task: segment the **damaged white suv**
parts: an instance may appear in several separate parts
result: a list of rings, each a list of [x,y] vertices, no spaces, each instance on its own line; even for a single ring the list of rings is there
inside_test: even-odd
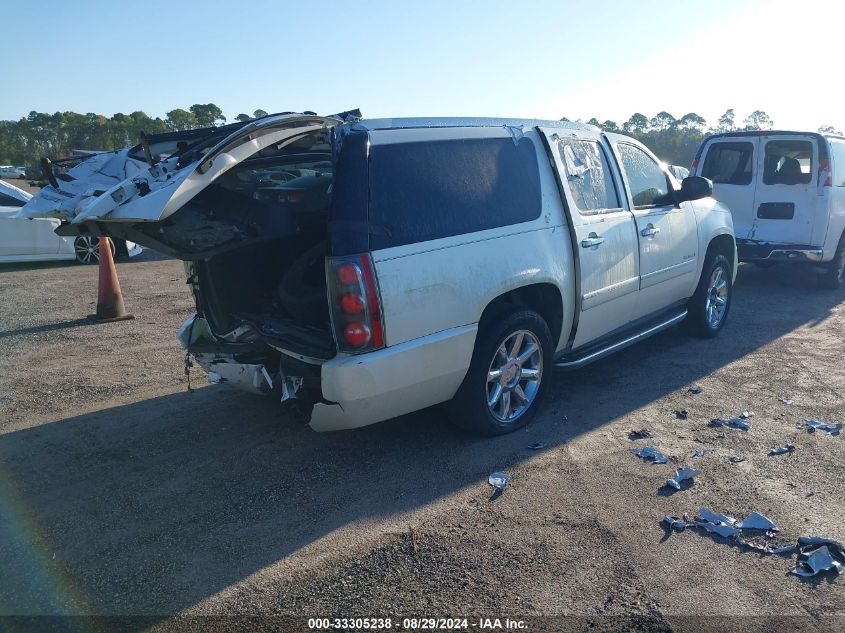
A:
[[[711,198],[710,182],[693,176],[680,185],[648,150],[632,139],[572,123],[489,119],[385,119],[287,114],[275,115],[240,126],[149,137],[114,160],[134,161],[129,179],[98,191],[78,180],[63,181],[27,206],[24,215],[54,214],[69,221],[58,230],[66,234],[105,234],[131,240],[184,260],[198,311],[178,333],[183,344],[214,380],[278,396],[318,430],[359,427],[447,401],[458,424],[482,434],[506,433],[526,424],[539,408],[554,368],[574,369],[684,320],[699,335],[714,336],[728,316],[736,267],[736,252],[729,210]]]

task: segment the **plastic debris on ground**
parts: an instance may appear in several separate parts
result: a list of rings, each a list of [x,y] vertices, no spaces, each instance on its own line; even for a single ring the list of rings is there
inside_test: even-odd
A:
[[[547,446],[545,443],[541,442],[536,442],[531,444],[526,447],[530,450],[540,450],[546,447]]]
[[[725,426],[742,430],[747,431],[751,428],[748,419],[754,416],[754,413],[750,411],[745,411],[740,414],[729,419],[717,418],[711,420],[709,424],[710,427],[721,427]]]
[[[664,464],[668,462],[668,458],[651,445],[645,447],[636,449],[631,449],[631,452],[640,457],[646,460],[650,460],[654,464]]]
[[[682,410],[676,410],[675,413],[676,418],[680,420],[684,420],[688,419],[688,411],[684,409],[680,409]]]
[[[639,430],[633,430],[629,432],[628,436],[631,441],[636,440],[649,438],[654,437],[652,433],[648,428],[643,428]]]
[[[797,565],[789,572],[802,577],[811,577],[826,571],[835,571],[837,576],[845,571],[845,547],[839,542],[828,538],[812,536],[799,537],[796,544],[777,546],[752,541],[744,537],[744,530],[754,530],[764,533],[765,538],[773,538],[779,530],[772,520],[757,512],[753,512],[740,522],[727,515],[716,513],[702,506],[695,519],[689,520],[685,514],[683,519],[669,515],[664,516],[660,522],[670,531],[681,532],[689,528],[695,528],[727,538],[738,544],[766,555],[790,555],[797,552]]]
[[[512,478],[509,474],[502,472],[494,472],[488,476],[488,483],[495,489],[494,493],[494,497],[501,495],[512,480]]]
[[[698,470],[686,467],[678,470],[673,478],[667,479],[666,485],[678,490],[682,490],[682,482],[687,481],[694,481],[694,477],[698,474]]]
[[[694,386],[693,386],[688,389],[688,393],[695,395],[699,394],[703,392],[703,388],[700,386],[696,385]]]
[[[784,454],[790,454],[795,451],[795,446],[792,444],[786,444],[786,445],[779,447],[774,448],[769,451],[768,455],[772,456]]]
[[[828,432],[827,433],[832,436],[840,435],[843,425],[842,423],[834,424],[826,423],[813,419],[807,419],[805,422],[808,432],[814,432],[817,430]]]
[[[775,524],[769,519],[763,515],[755,511],[750,514],[744,519],[736,524],[737,529],[757,529],[769,531],[779,531]]]
[[[843,566],[845,566],[845,549],[842,544],[834,540],[821,537],[799,537],[797,549],[799,553],[796,567],[792,569],[791,573],[803,577],[814,576],[824,571],[832,570],[839,574],[843,573]]]
[[[728,461],[732,463],[740,463],[746,460],[745,456],[741,456],[735,455],[728,458]]]
[[[702,449],[699,449],[694,452],[693,457],[704,457],[706,452],[706,451]]]
[[[787,405],[791,405],[795,402],[794,401],[790,396],[786,394],[781,394],[783,395],[778,396],[778,400],[783,403]]]

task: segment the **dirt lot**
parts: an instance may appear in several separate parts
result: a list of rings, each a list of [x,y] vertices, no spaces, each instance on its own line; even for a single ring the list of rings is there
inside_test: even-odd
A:
[[[452,430],[437,408],[353,432],[317,434],[279,415],[273,401],[206,384],[200,370],[193,370],[197,390],[188,394],[175,330],[193,308],[179,262],[147,254],[118,266],[126,301],[136,321],[90,326],[83,317],[94,309],[97,269],[72,265],[5,267],[0,276],[0,614],[18,614],[253,615],[488,616],[574,615],[601,628],[624,627],[613,615],[643,614],[642,628],[696,630],[703,622],[689,616],[746,616],[741,625],[761,624],[750,616],[777,616],[785,628],[835,627],[835,616],[845,617],[845,578],[802,581],[786,573],[795,562],[787,557],[762,556],[692,531],[669,535],[660,525],[661,516],[694,511],[703,505],[741,518],[754,509],[776,521],[784,544],[809,533],[845,540],[845,435],[809,434],[798,425],[808,416],[830,421],[845,418],[844,295],[817,292],[805,271],[741,267],[731,319],[721,337],[713,341],[690,340],[680,331],[667,332],[575,374],[557,376],[550,402],[530,428],[507,437],[480,440]],[[651,428],[655,444],[677,462],[650,466],[630,453],[629,430]],[[659,489],[677,465],[700,468],[694,487],[672,494]],[[709,428],[709,420],[747,410],[755,411],[751,431]],[[486,476],[499,468],[513,474],[513,485],[492,502]],[[768,449],[789,442],[798,446],[793,456],[768,457]],[[688,409],[688,420],[676,420],[675,409]],[[544,451],[527,450],[532,442],[546,442]],[[704,388],[698,396],[686,392],[693,383]],[[792,395],[792,406],[777,400],[780,394]],[[541,620],[538,628],[559,628]]]

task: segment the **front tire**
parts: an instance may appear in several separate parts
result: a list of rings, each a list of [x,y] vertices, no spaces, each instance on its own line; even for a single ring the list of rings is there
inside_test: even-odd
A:
[[[721,331],[728,316],[732,298],[732,267],[726,256],[717,252],[709,252],[706,256],[700,280],[695,293],[688,303],[688,315],[686,321],[689,331],[695,335],[704,338],[711,338],[715,336]]]
[[[519,309],[496,316],[495,320],[485,323],[479,333],[468,372],[454,399],[449,404],[450,414],[455,424],[468,431],[485,436],[495,436],[512,432],[528,424],[537,413],[545,396],[551,376],[553,347],[550,331],[544,319],[536,312],[526,309]]]
[[[838,245],[834,258],[830,263],[826,271],[818,275],[817,281],[820,288],[830,290],[837,290],[845,286],[845,235],[843,235]]]

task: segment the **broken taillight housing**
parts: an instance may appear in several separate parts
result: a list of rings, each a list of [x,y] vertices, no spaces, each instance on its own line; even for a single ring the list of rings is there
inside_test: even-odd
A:
[[[332,325],[338,350],[342,352],[357,353],[372,351],[384,347],[384,333],[379,295],[372,260],[369,254],[333,258],[327,259],[327,285],[332,318]]]
[[[823,158],[819,160],[818,187],[832,187],[832,172],[830,158]]]

